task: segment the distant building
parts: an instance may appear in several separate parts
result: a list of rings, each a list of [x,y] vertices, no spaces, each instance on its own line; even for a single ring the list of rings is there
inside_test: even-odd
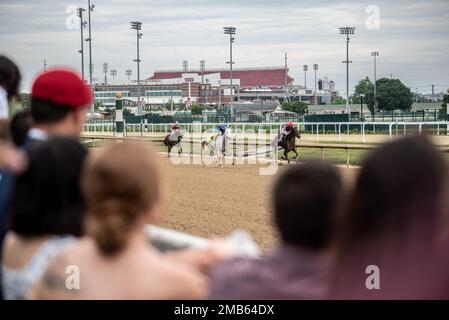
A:
[[[187,110],[192,103],[206,104],[213,106],[227,106],[231,101],[231,86],[230,71],[226,69],[208,69],[203,72],[196,70],[183,71],[179,70],[167,70],[155,71],[153,75],[145,80],[141,81],[141,104],[147,106],[164,106],[169,109],[175,104],[184,103]],[[283,67],[273,67],[271,68],[246,68],[233,70],[233,87],[234,103],[249,101],[275,101],[287,99],[291,101],[303,101],[308,104],[330,104],[335,98],[335,84],[327,79],[321,80],[320,88],[316,91],[293,85],[294,79],[288,75],[288,70]],[[96,84],[94,88],[96,101],[102,102],[104,106],[113,106],[115,93],[122,92],[126,100],[137,106],[137,85],[134,81],[125,85],[112,85]]]

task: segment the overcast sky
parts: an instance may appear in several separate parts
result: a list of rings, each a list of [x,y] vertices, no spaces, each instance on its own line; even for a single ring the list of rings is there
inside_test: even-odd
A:
[[[350,80],[352,85],[362,78],[373,75],[373,63],[370,53],[374,50],[381,51],[378,63],[378,77],[394,77],[402,80],[415,91],[429,93],[434,83],[437,91],[445,91],[449,86],[449,0],[372,0],[368,1],[288,0],[229,0],[225,1],[211,0],[93,0],[95,8],[92,14],[92,26],[94,77],[102,79],[102,63],[109,62],[109,68],[118,70],[116,81],[125,80],[125,69],[132,69],[136,78],[135,53],[136,38],[128,23],[133,20],[143,21],[141,49],[141,79],[151,76],[154,70],[181,68],[182,60],[189,60],[189,68],[198,68],[199,60],[204,59],[208,68],[225,68],[229,53],[229,41],[222,32],[222,27],[228,25],[238,27],[234,50],[235,68],[280,66],[284,65],[284,53],[288,52],[290,73],[295,79],[295,84],[304,84],[303,64],[308,64],[310,70],[315,62],[319,65],[318,77],[329,77],[344,94],[345,82],[345,39],[339,32],[338,27],[349,25],[357,28],[350,45],[351,65]],[[49,66],[69,66],[80,70],[80,34],[78,24],[66,10],[73,6],[87,7],[87,1],[43,0],[0,0],[0,53],[10,56],[19,64],[24,76],[22,87],[23,91],[29,91],[33,79],[43,68],[45,58]],[[308,86],[313,87],[313,73],[308,72]],[[376,19],[377,7],[379,11],[379,24],[377,29]]]

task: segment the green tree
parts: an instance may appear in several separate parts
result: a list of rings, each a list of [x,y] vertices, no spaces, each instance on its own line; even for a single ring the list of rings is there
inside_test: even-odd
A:
[[[305,102],[299,101],[295,101],[291,103],[285,101],[281,103],[283,110],[288,111],[294,112],[298,114],[306,114],[308,110],[308,106]]]
[[[201,115],[204,109],[204,106],[200,105],[201,104],[194,103],[193,105],[192,103],[191,109],[192,115]]]
[[[342,97],[338,97],[332,104],[335,105],[345,105],[347,100]]]
[[[397,109],[406,111],[410,110],[413,104],[413,95],[410,89],[403,84],[399,79],[391,79],[383,78],[376,81],[377,93],[377,97],[378,105],[380,110],[392,111]]]
[[[373,112],[374,110],[374,86],[373,84],[367,76],[365,79],[359,81],[355,88],[355,92],[353,96],[352,97],[352,102],[355,104],[360,104],[362,99],[362,95],[364,95],[363,99],[363,103],[367,105],[370,111]]]

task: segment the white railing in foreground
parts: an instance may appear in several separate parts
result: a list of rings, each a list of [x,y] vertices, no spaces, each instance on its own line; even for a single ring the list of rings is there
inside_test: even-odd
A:
[[[207,249],[210,243],[210,239],[202,238],[185,233],[152,225],[148,225],[147,230],[150,240],[155,247],[164,252],[185,249],[195,249],[202,250]],[[257,257],[260,255],[260,251],[257,245],[252,238],[245,230],[237,229],[228,236],[224,238],[224,242],[239,256],[253,257]]]

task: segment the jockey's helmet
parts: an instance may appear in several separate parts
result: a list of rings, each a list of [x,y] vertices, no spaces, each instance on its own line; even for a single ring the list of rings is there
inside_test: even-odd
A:
[[[287,127],[294,127],[294,123],[290,121],[290,122],[287,123]]]

